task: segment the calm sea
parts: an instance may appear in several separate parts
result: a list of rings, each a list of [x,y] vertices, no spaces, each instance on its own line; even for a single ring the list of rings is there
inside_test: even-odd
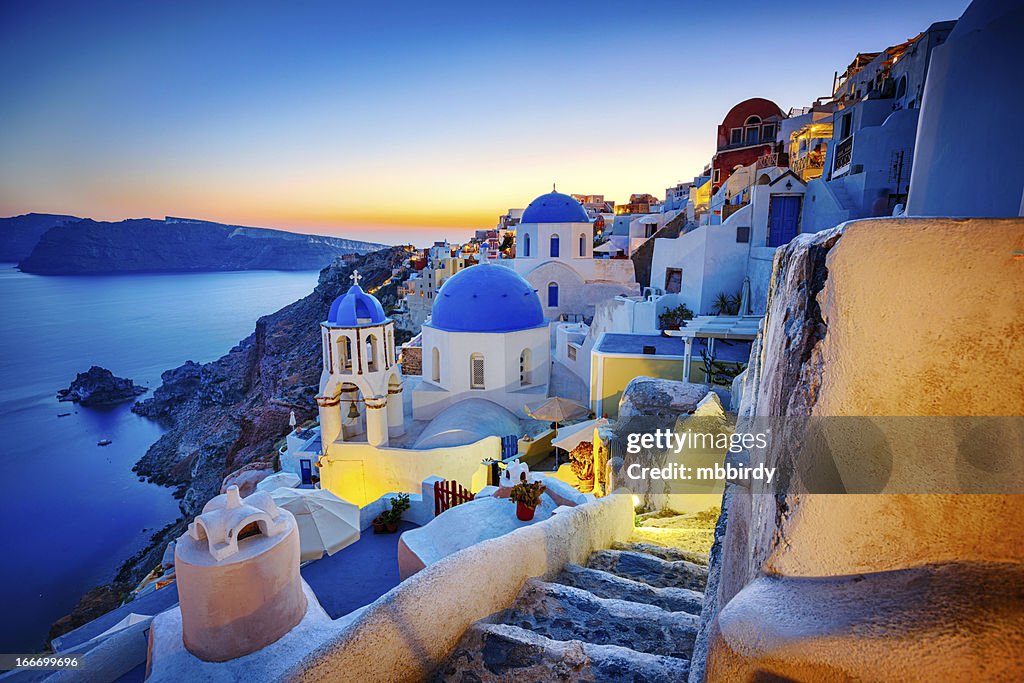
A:
[[[240,272],[234,273],[76,277],[35,276],[19,273],[12,264],[0,264],[0,517],[0,592],[3,614],[0,618],[0,653],[29,652],[42,647],[52,621],[69,612],[83,592],[110,579],[122,561],[145,545],[151,533],[176,518],[178,509],[169,489],[139,482],[130,469],[162,432],[155,424],[130,412],[130,402],[106,411],[57,402],[54,394],[94,364],[154,389],[163,371],[190,359],[201,363],[216,359],[253,330],[256,319],[308,294],[317,283],[317,272]],[[110,446],[97,447],[99,439],[113,440]]]

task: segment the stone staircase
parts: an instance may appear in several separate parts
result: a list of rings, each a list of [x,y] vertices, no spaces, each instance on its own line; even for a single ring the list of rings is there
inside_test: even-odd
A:
[[[639,534],[625,543],[592,553],[585,566],[569,565],[551,581],[529,580],[511,607],[471,626],[445,662],[430,678],[434,682],[477,683],[535,681],[583,682],[588,681],[641,683],[686,680],[697,630],[707,574],[707,556],[696,552],[652,544]]]

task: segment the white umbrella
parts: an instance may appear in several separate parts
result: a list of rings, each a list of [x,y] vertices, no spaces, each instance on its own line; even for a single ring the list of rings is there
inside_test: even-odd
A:
[[[751,293],[751,285],[749,277],[746,277],[742,283],[741,298],[738,310],[738,315],[743,316],[750,315]]]
[[[553,422],[557,424],[589,414],[589,408],[568,399],[560,397],[551,397],[541,404],[531,409],[527,406],[526,411],[529,416],[537,420]]]
[[[552,446],[571,452],[575,448],[582,442],[586,441],[588,442],[592,441],[594,429],[608,424],[608,420],[604,418],[592,419],[571,426],[560,428],[557,433],[557,438],[552,441]]]
[[[279,488],[296,488],[301,482],[301,478],[296,474],[291,472],[283,471],[271,475],[258,482],[255,490],[271,492]]]
[[[272,498],[278,506],[290,511],[295,516],[299,529],[301,549],[301,561],[320,559],[326,551],[329,556],[360,539],[360,508],[323,489],[307,489],[279,488],[271,492]]]

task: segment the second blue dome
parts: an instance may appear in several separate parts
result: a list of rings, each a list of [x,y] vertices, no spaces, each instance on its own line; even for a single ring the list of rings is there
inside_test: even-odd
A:
[[[460,271],[445,281],[438,293],[432,309],[430,325],[438,329],[454,332],[510,332],[537,327],[545,324],[541,302],[535,290],[527,281],[510,268],[484,262]]]

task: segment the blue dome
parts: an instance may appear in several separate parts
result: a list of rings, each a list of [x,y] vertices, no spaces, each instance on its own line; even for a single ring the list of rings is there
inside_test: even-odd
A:
[[[555,191],[541,196],[534,199],[524,211],[520,223],[550,223],[589,222],[589,218],[583,206],[576,200],[570,196]]]
[[[355,327],[363,325],[375,325],[382,324],[387,319],[381,303],[373,296],[365,292],[357,285],[352,285],[347,293],[335,299],[330,308],[327,319],[328,324],[344,327]]]
[[[532,286],[511,268],[484,262],[460,271],[448,279],[442,286],[433,305],[430,325],[435,328],[452,332],[509,332],[537,327],[546,324],[540,300]]]

